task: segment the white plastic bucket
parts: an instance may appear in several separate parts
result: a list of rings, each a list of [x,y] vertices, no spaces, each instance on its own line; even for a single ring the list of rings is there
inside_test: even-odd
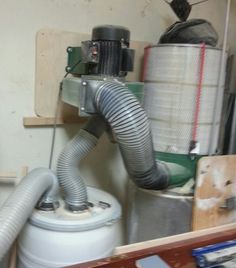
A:
[[[121,233],[119,221],[121,214],[121,209],[116,199],[106,192],[93,188],[89,187],[88,190],[89,201],[94,205],[88,211],[81,213],[73,213],[66,210],[64,202],[60,199],[60,207],[54,212],[50,212],[35,210],[30,220],[26,225],[20,236],[19,240],[18,268],[49,268],[61,267],[84,262],[105,257],[111,255],[114,248],[120,244],[121,238]]]

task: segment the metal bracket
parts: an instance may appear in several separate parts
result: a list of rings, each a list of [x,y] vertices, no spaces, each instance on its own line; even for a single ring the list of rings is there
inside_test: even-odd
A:
[[[97,109],[94,102],[95,95],[97,90],[98,90],[99,86],[104,80],[101,76],[100,80],[99,77],[87,76],[82,76],[80,91],[79,98],[79,115],[82,116],[90,116],[96,114],[98,114]]]
[[[97,91],[102,83],[109,80],[118,82],[117,81],[119,80],[112,78],[114,77],[98,76],[86,75],[81,77],[81,87],[78,89],[80,90],[79,95],[79,115],[82,116],[90,116],[98,113],[94,100],[95,100],[95,96]]]
[[[236,207],[236,197],[231,197],[226,199],[225,199],[224,203],[220,206],[221,209],[230,210],[234,210]]]
[[[68,47],[67,50],[67,61],[66,72],[68,72],[72,74],[80,75],[87,74],[88,72],[88,67],[86,63],[80,62],[80,64],[76,64],[81,60],[82,60],[82,54],[81,47]]]
[[[76,77],[71,77],[63,79],[62,88],[62,100],[67,103],[76,107],[78,107],[79,111],[79,115],[82,117],[86,117],[98,114],[97,108],[95,104],[95,96],[97,91],[103,82],[109,80],[118,82],[117,78],[102,76],[85,75],[80,78]]]
[[[80,77],[82,78],[75,77],[71,77],[63,79],[62,90],[62,98],[63,102],[67,103],[73,106],[78,107],[80,117],[87,117],[97,113],[97,111],[96,107],[94,103],[94,100],[96,92],[99,87],[99,86],[105,79],[104,77],[84,76]]]
[[[95,64],[99,63],[100,57],[100,42],[90,41],[83,41],[81,44],[82,59],[83,63],[86,63]]]

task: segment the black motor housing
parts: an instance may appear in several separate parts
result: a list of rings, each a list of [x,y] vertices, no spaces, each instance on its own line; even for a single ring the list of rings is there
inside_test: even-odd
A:
[[[92,75],[119,76],[117,77],[125,76],[128,71],[133,71],[134,54],[134,50],[129,49],[130,37],[130,32],[127,28],[120,26],[106,25],[94,27],[92,33],[92,40],[88,41],[82,42],[82,54],[83,62],[88,63],[88,73]]]

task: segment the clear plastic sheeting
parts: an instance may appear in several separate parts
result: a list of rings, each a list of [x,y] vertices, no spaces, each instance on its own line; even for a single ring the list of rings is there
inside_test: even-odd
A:
[[[214,46],[214,48],[217,44],[218,40],[218,35],[216,31],[210,22],[207,21],[202,19],[190,19],[190,20],[182,22],[177,22],[168,28],[164,34],[161,37],[159,41],[160,44],[174,43],[195,44],[199,44],[203,42],[207,45]]]

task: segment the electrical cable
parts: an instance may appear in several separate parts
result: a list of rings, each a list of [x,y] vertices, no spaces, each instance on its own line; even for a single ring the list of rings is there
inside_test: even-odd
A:
[[[201,99],[202,91],[204,70],[205,60],[206,47],[205,43],[202,43],[201,46],[200,56],[199,63],[199,78],[196,95],[196,99],[194,117],[193,121],[192,138],[190,142],[189,153],[192,159],[194,154],[197,154],[193,151],[197,148],[197,143],[198,143],[197,139],[199,123],[200,109],[201,103]]]
[[[195,3],[191,4],[190,5],[192,6],[200,4],[204,2],[210,1],[208,0],[202,0]]]
[[[208,0],[202,0],[195,3],[189,5],[192,6],[200,4],[204,2],[210,1]],[[168,4],[172,3],[171,2],[170,0],[170,2],[167,0],[163,0]]]
[[[53,129],[51,143],[50,155],[49,160],[49,169],[53,168],[52,167],[52,164],[54,152],[55,142],[56,137],[57,121],[59,113],[59,105],[61,97],[62,91],[62,85],[63,87],[62,80],[59,85],[59,91],[58,93],[56,107],[54,116]],[[81,63],[81,59],[75,63],[69,71],[67,71],[63,77],[63,79],[67,77],[75,68],[76,67]]]
[[[197,134],[199,122],[199,118],[201,101],[202,90],[203,80],[204,71],[205,59],[206,47],[205,43],[202,43],[201,46],[200,56],[199,73],[199,79],[197,88],[196,99],[196,105],[195,109],[193,126],[192,139],[195,143],[197,140]]]
[[[55,141],[56,136],[57,120],[59,112],[59,105],[61,97],[62,87],[62,82],[60,82],[58,95],[57,97],[57,101],[56,108],[54,116],[53,127],[52,137],[51,144],[50,154],[49,163],[49,169],[53,168],[52,167],[52,163],[54,151]]]

